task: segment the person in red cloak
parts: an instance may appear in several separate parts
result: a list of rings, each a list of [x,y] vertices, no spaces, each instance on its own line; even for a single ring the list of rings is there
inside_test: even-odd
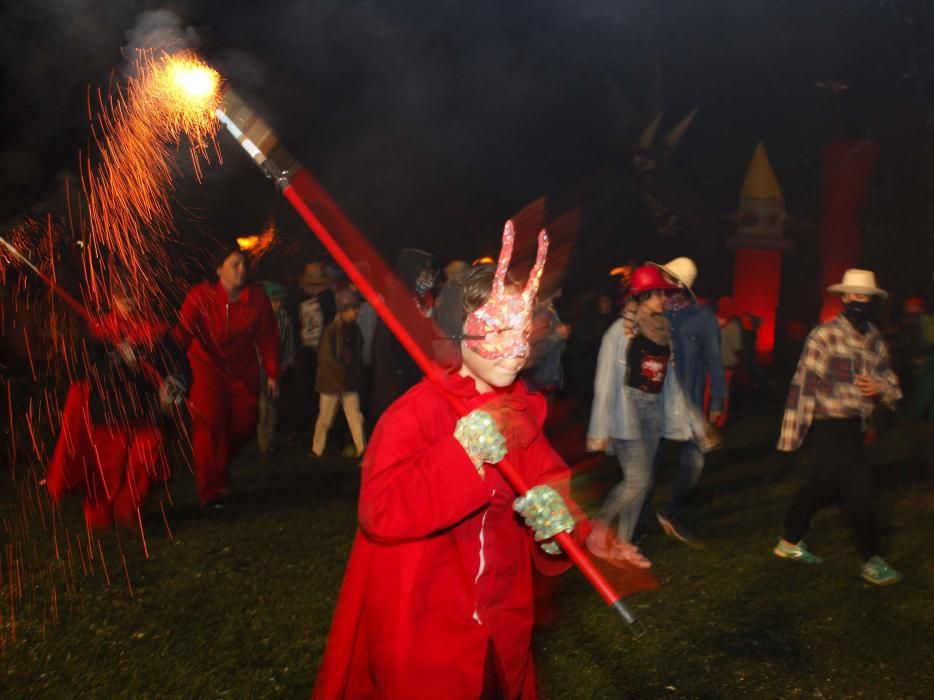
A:
[[[221,507],[227,490],[229,465],[241,447],[251,438],[257,426],[259,391],[264,390],[274,399],[278,394],[279,360],[279,330],[269,299],[261,287],[247,281],[247,261],[238,245],[221,246],[211,259],[219,279],[214,283],[204,282],[191,289],[183,303],[174,335],[182,347],[187,349],[193,377],[189,404],[192,421],[192,445],[198,496],[203,506]],[[268,378],[265,387],[260,387],[260,360]]]
[[[136,308],[135,300],[125,285],[118,285],[113,295],[113,309],[107,314],[90,322],[85,348],[86,378],[74,381],[69,388],[62,416],[62,428],[45,479],[52,499],[59,503],[69,491],[80,490],[84,492],[84,514],[88,525],[95,529],[107,529],[115,523],[127,529],[137,527],[140,509],[152,484],[168,479],[170,471],[164,447],[164,418],[173,404],[182,401],[188,382],[188,366],[184,354],[171,338],[169,325]]]
[[[576,537],[585,538],[589,528],[574,504],[567,496],[570,471],[542,434],[546,401],[514,379],[527,358],[532,306],[544,258],[544,240],[540,240],[539,260],[522,295],[502,284],[512,245],[509,225],[496,275],[490,265],[472,268],[444,286],[433,317],[441,339],[435,344],[440,378],[426,378],[397,400],[379,420],[364,458],[359,506],[360,527],[352,548],[324,656],[312,695],[316,699],[404,698],[408,699],[537,698],[537,687],[531,652],[533,617],[533,565],[544,574],[556,575],[571,565],[552,539],[557,532],[574,530]],[[533,487],[525,496],[515,493],[493,465],[505,456]],[[472,411],[460,419],[447,395],[458,397]]]

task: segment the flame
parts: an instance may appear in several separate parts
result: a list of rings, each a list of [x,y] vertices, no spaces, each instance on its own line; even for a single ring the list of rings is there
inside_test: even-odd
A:
[[[197,61],[182,57],[171,59],[168,65],[167,72],[171,82],[184,98],[200,107],[211,101],[217,92],[219,77],[216,71]]]
[[[628,265],[624,266],[618,266],[611,269],[609,273],[610,276],[618,276],[629,277],[632,271],[632,267]]]
[[[481,265],[494,264],[495,262],[493,258],[489,256],[480,257],[473,261],[472,265],[475,266]]]
[[[265,228],[260,234],[256,234],[244,237],[239,237],[235,240],[241,249],[247,252],[253,262],[257,260],[265,254],[271,245],[276,234],[276,230],[274,221],[270,220]]]

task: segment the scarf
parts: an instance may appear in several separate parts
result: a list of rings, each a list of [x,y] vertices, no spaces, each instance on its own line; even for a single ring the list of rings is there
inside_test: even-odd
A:
[[[692,299],[688,293],[682,290],[679,290],[672,293],[666,298],[665,309],[666,312],[676,312],[693,305]]]
[[[639,304],[636,310],[635,326],[638,332],[643,335],[656,344],[666,346],[670,345],[669,328],[669,323],[664,314],[656,314],[650,313],[645,305]]]

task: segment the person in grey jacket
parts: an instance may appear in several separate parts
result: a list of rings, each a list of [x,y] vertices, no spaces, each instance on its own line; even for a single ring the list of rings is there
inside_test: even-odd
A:
[[[610,491],[596,517],[592,520],[593,530],[587,539],[588,550],[614,565],[647,568],[652,564],[631,541],[640,511],[653,480],[654,461],[662,437],[675,440],[690,440],[703,434],[702,421],[690,409],[672,366],[674,362],[668,322],[663,313],[666,294],[678,288],[666,280],[658,267],[644,266],[633,271],[630,295],[635,301],[634,335],[626,334],[626,320],[618,319],[604,335],[598,357],[594,388],[595,394],[587,436],[587,451],[613,450],[623,471],[623,481]],[[617,536],[611,534],[609,526],[618,517]]]

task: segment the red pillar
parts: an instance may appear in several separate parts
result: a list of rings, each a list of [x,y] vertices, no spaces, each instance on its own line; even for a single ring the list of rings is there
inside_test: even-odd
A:
[[[779,250],[739,248],[735,253],[733,296],[741,312],[749,312],[759,317],[761,321],[757,336],[756,349],[760,362],[771,363],[775,343],[775,321],[779,298],[783,252]]]
[[[825,322],[840,311],[839,295],[827,294],[826,287],[840,282],[846,269],[859,266],[861,244],[858,217],[859,208],[865,197],[869,178],[873,170],[878,153],[878,143],[871,140],[858,140],[838,139],[827,144],[821,151],[821,176],[822,216],[820,230],[820,252],[823,301],[820,319]]]

